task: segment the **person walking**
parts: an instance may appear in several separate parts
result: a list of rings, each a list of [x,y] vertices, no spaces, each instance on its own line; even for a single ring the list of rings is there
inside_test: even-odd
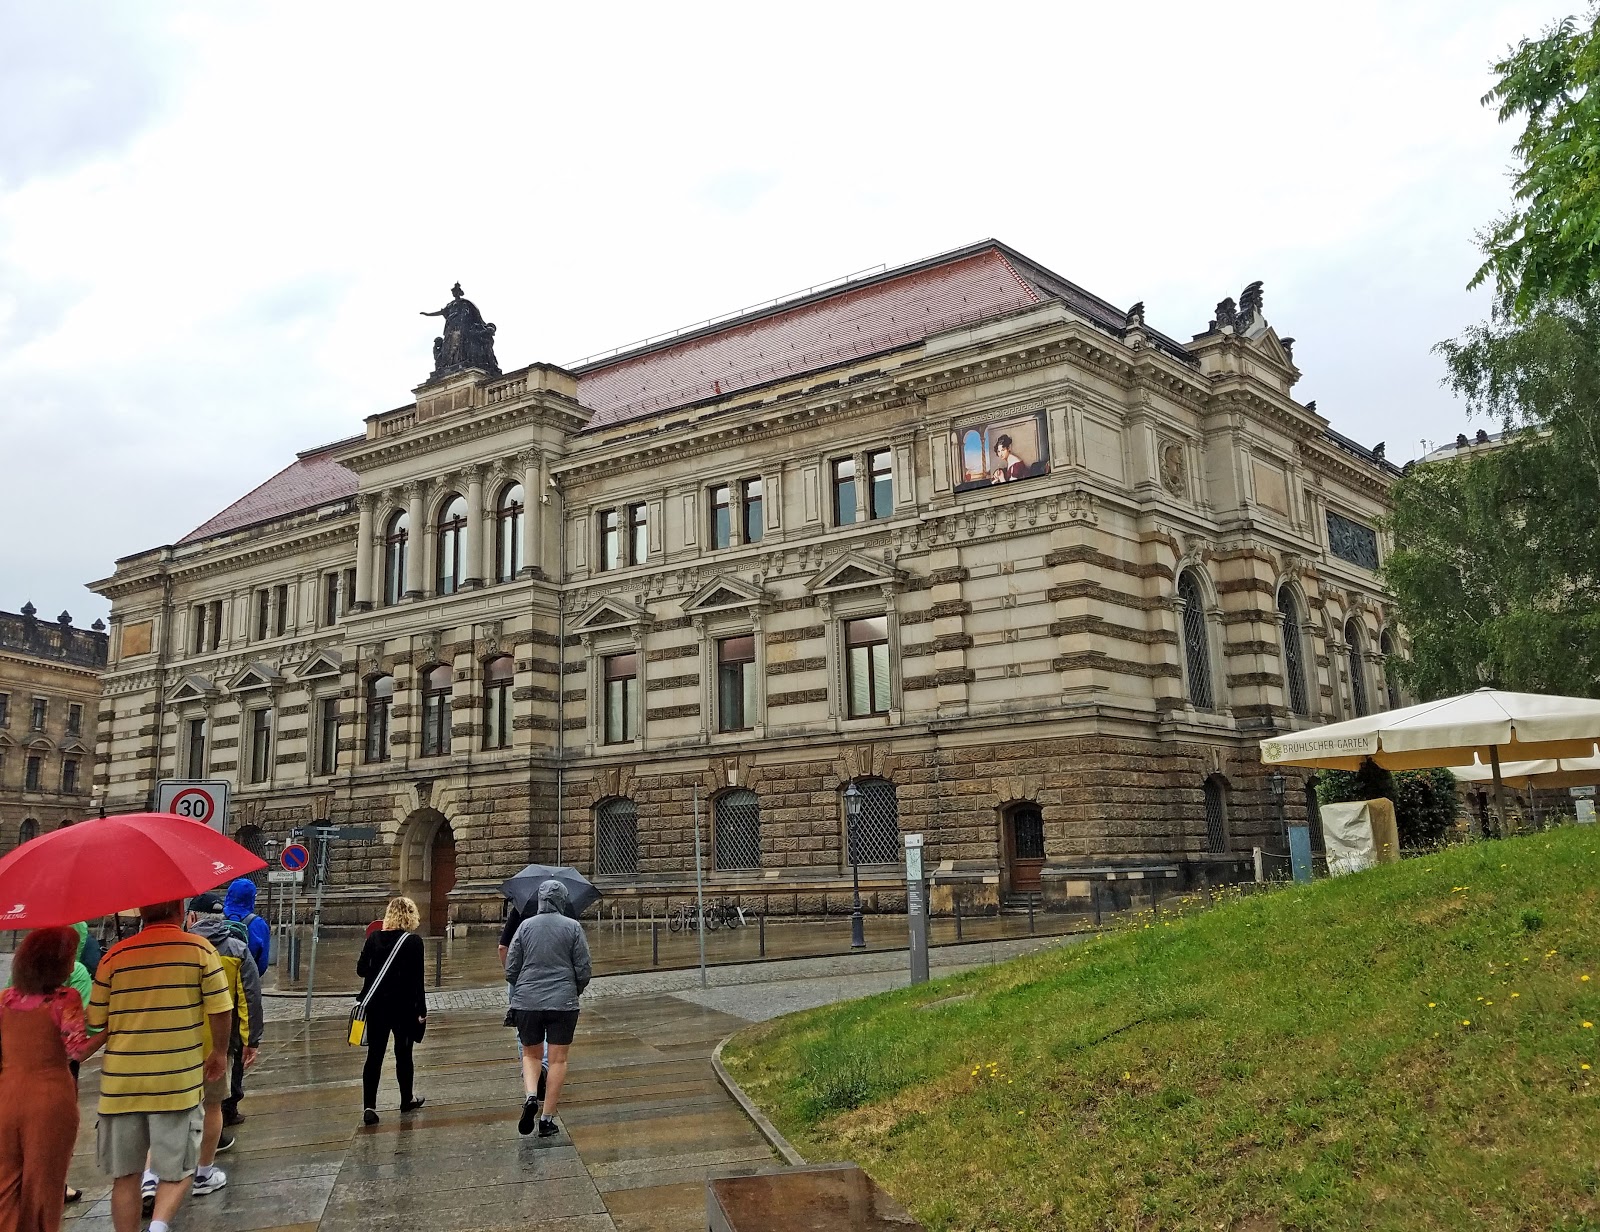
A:
[[[66,1180],[79,1124],[76,1085],[69,1065],[91,1054],[96,1046],[88,1037],[81,997],[69,984],[80,940],[70,927],[37,929],[26,936],[14,956],[10,987],[0,994],[0,1232],[56,1232],[61,1223]]]
[[[199,1158],[203,1126],[202,1099],[204,1083],[221,1081],[225,1073],[234,1013],[222,963],[210,942],[183,931],[184,903],[176,900],[140,907],[143,930],[111,947],[96,972],[86,1019],[90,1028],[102,1028],[106,1057],[102,1067],[96,1156],[102,1171],[113,1178],[111,1207],[114,1232],[138,1232],[141,1213],[141,1180],[147,1159],[158,1180],[149,1232],[167,1232],[187,1192]]]
[[[224,904],[224,916],[238,926],[259,974],[266,971],[270,961],[271,927],[268,921],[256,914],[257,888],[249,878],[238,878],[229,885]],[[240,1125],[245,1118],[238,1108],[245,1094],[244,1083],[245,1067],[240,1053],[233,1056],[231,1067],[230,1091],[223,1103],[223,1124],[228,1127]]]
[[[498,956],[504,970],[511,943],[524,918],[521,912],[514,906],[509,906],[508,913],[503,923],[498,942]],[[547,1041],[543,1046],[543,1051],[539,1076],[535,1094],[538,1101],[543,1102],[548,1074],[549,1046]],[[503,1025],[512,1028],[516,1027],[516,1012],[510,1005],[512,987],[507,984],[508,1006]]]
[[[402,1113],[420,1109],[426,1101],[414,1093],[413,1045],[424,1037],[427,1016],[424,943],[415,933],[420,924],[418,908],[411,898],[395,897],[387,905],[382,929],[367,937],[355,973],[364,980],[360,998],[365,1005],[368,1055],[363,1070],[363,1123],[377,1125],[376,1097],[384,1058],[392,1035],[394,1044],[396,1077],[400,1088]]]
[[[559,1132],[555,1119],[579,1012],[579,997],[590,981],[592,970],[590,953],[580,924],[566,914],[568,895],[562,883],[552,878],[539,885],[537,913],[521,922],[506,954],[505,975],[511,987],[511,1005],[521,1045],[525,1097],[518,1125],[519,1134],[529,1135],[537,1119],[539,1137],[549,1137]],[[541,1054],[548,1041],[548,1071],[541,1085]]]

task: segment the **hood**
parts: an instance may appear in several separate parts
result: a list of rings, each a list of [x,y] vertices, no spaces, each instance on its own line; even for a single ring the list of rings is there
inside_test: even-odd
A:
[[[203,937],[213,945],[220,953],[225,942],[233,942],[239,944],[237,936],[224,917],[219,915],[199,916],[191,932]]]
[[[232,882],[228,889],[225,902],[225,913],[231,917],[241,917],[254,911],[257,897],[256,885],[249,878],[239,878]]]
[[[81,962],[89,934],[87,924],[80,921],[72,926],[77,935],[78,940],[75,955],[75,962]]]
[[[538,914],[555,913],[566,914],[569,901],[568,893],[562,882],[553,879],[542,882],[538,891]]]

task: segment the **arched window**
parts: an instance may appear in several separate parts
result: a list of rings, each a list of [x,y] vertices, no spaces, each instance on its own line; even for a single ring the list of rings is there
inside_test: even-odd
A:
[[[1190,703],[1197,709],[1210,710],[1214,704],[1211,680],[1211,667],[1204,606],[1201,589],[1192,570],[1185,570],[1178,579],[1178,596],[1181,602],[1183,637],[1187,675],[1187,692]]]
[[[1205,780],[1203,790],[1207,843],[1207,851],[1214,854],[1226,853],[1228,848],[1227,803],[1227,787],[1225,779],[1219,775],[1212,775]]]
[[[386,605],[397,605],[405,596],[407,587],[406,562],[409,537],[409,516],[403,511],[392,515],[386,526],[384,542],[384,601]]]
[[[444,502],[437,526],[437,593],[441,595],[455,594],[460,590],[467,575],[467,566],[464,549],[468,510],[466,499],[458,495],[452,495]]]
[[[1369,706],[1364,675],[1361,634],[1358,621],[1353,617],[1346,622],[1344,635],[1347,646],[1349,681],[1353,716],[1362,717],[1369,713]]]
[[[489,660],[484,667],[484,749],[499,749],[509,747],[511,743],[512,721],[511,699],[514,674],[514,661],[511,656],[503,655]]]
[[[1310,713],[1303,650],[1303,626],[1294,594],[1288,586],[1281,586],[1278,593],[1278,606],[1283,654],[1285,686],[1291,712],[1297,716],[1308,717]]]
[[[505,582],[515,578],[523,566],[525,559],[525,509],[524,490],[521,484],[512,484],[501,493],[496,508],[496,576],[498,581]]]
[[[450,752],[451,740],[451,702],[454,670],[448,665],[438,665],[423,673],[421,756],[440,756]]]
[[[736,789],[724,793],[716,798],[713,811],[715,868],[720,871],[757,869],[762,866],[759,800],[754,792],[743,789]]]
[[[385,675],[370,680],[367,684],[365,761],[369,763],[386,762],[390,756],[390,718],[395,686],[394,677]]]
[[[1304,787],[1305,804],[1308,823],[1310,844],[1313,851],[1325,851],[1325,843],[1320,812],[1320,807],[1316,793],[1315,776],[1307,780]]]
[[[637,804],[629,798],[614,798],[596,805],[596,874],[604,876],[631,875],[638,873]]]
[[[897,789],[893,783],[878,777],[854,780],[860,806],[859,817],[853,834],[848,832],[848,810],[846,810],[847,834],[847,861],[854,864],[896,864],[901,860],[902,843],[898,813]]]
[[[18,841],[19,846],[37,837],[38,833],[38,822],[32,818],[25,818],[19,826]]]
[[[1387,708],[1391,710],[1399,708],[1401,701],[1398,679],[1394,665],[1395,651],[1393,638],[1389,630],[1385,629],[1380,636],[1379,648],[1384,660],[1383,666],[1384,686]]]

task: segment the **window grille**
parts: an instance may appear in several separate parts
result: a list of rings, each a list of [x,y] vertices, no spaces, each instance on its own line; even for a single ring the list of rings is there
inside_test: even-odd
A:
[[[1186,571],[1181,575],[1178,585],[1178,595],[1182,605],[1182,619],[1186,660],[1188,672],[1188,694],[1190,702],[1198,709],[1209,710],[1213,708],[1210,660],[1204,607],[1199,586],[1191,572]]]
[[[1353,619],[1346,624],[1345,637],[1347,645],[1351,698],[1354,717],[1365,717],[1368,712],[1368,706],[1361,649],[1360,633],[1356,623]]]
[[[604,801],[596,809],[596,871],[598,875],[612,876],[638,874],[637,804],[627,797]]]
[[[1212,776],[1204,782],[1204,803],[1208,852],[1215,854],[1225,853],[1228,849],[1225,794],[1223,784],[1217,776]]]
[[[1307,717],[1309,713],[1303,655],[1302,630],[1294,597],[1286,586],[1279,590],[1278,605],[1284,654],[1284,672],[1291,711],[1298,716]]]
[[[1387,629],[1380,637],[1380,652],[1384,657],[1384,687],[1387,709],[1393,710],[1399,708],[1401,701],[1397,676],[1393,664],[1395,654],[1393,640]]]
[[[898,813],[897,789],[893,783],[880,779],[862,779],[855,782],[859,795],[860,813],[854,835],[846,835],[851,847],[848,853],[850,862],[860,864],[896,864],[901,860],[902,843]]]
[[[720,871],[755,869],[762,867],[760,814],[758,797],[752,791],[741,789],[727,792],[716,798],[713,811],[715,867]]]
[[[266,843],[264,831],[256,825],[244,825],[238,832],[235,840],[253,854],[263,859],[266,859]],[[265,882],[265,869],[257,873],[248,877],[259,886]]]
[[[1026,860],[1041,860],[1045,858],[1045,849],[1042,814],[1037,805],[1025,804],[1012,809],[1011,817],[1015,858]]]
[[[1325,851],[1326,847],[1319,807],[1314,781],[1307,781],[1304,791],[1309,830],[1310,845],[1313,851]]]

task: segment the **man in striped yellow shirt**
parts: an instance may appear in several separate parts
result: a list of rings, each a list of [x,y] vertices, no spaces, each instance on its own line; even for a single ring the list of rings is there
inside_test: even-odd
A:
[[[98,966],[86,1018],[91,1028],[104,1028],[104,1054],[97,1135],[97,1158],[101,1169],[113,1178],[112,1213],[115,1232],[138,1232],[141,1215],[140,1181],[147,1159],[159,1179],[150,1231],[165,1232],[184,1199],[198,1161],[203,1123],[202,1094],[205,1080],[217,1081],[226,1069],[233,1005],[221,961],[209,941],[183,931],[183,903],[176,901],[141,908],[144,929],[110,949]]]

